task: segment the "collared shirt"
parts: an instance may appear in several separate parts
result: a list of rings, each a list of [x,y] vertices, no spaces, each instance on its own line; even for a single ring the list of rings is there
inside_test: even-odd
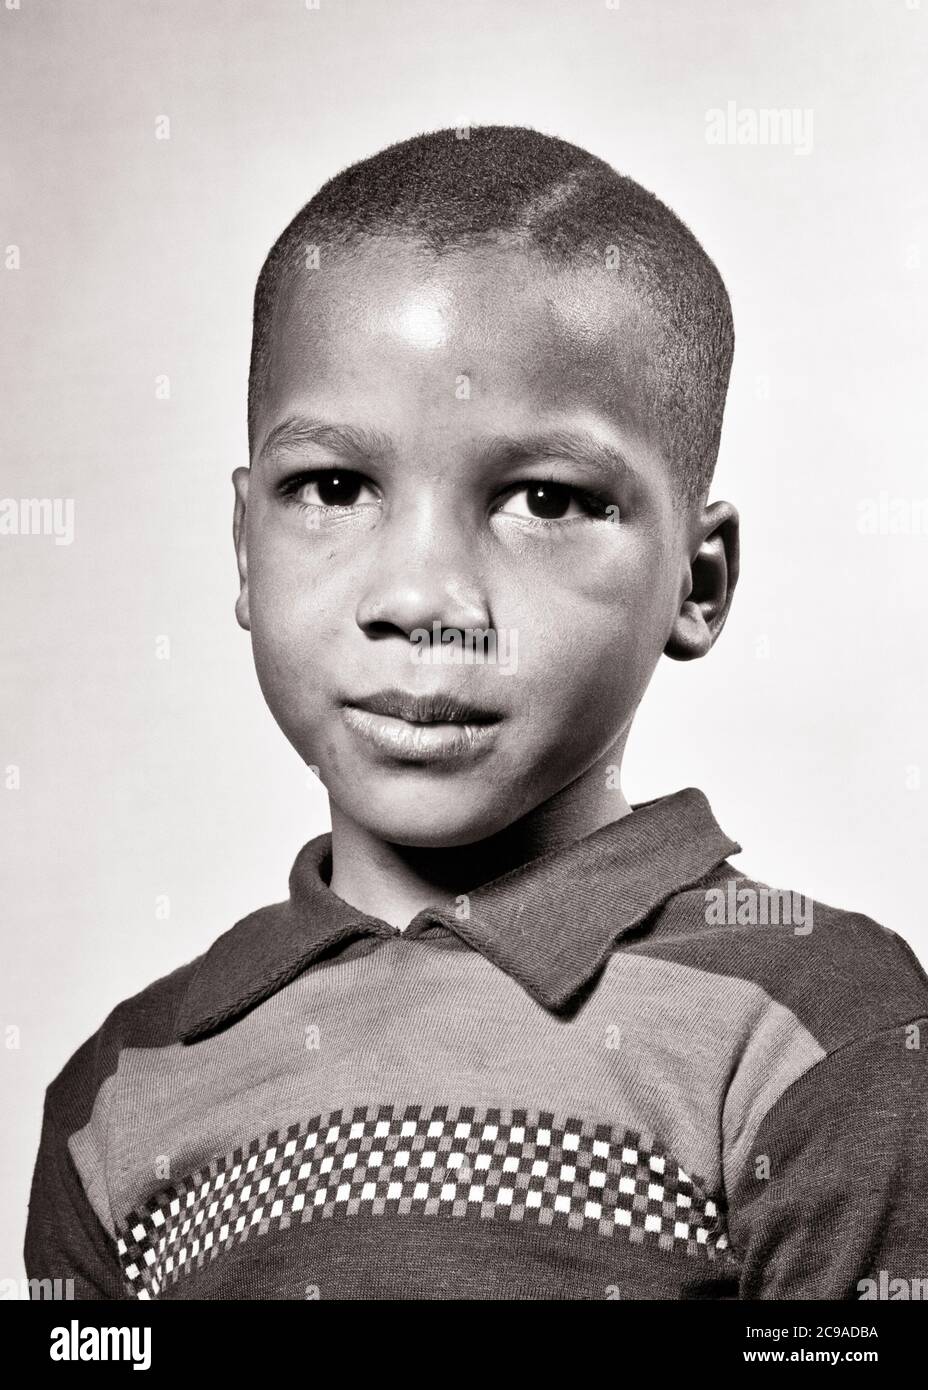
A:
[[[860,1284],[886,1270],[928,1273],[925,1144],[928,981],[903,940],[864,917],[766,887],[727,862],[741,848],[721,831],[702,792],[690,789],[634,807],[631,814],[451,901],[420,912],[403,931],[356,909],[331,892],[331,836],[317,836],[296,857],[288,900],[247,916],[200,957],[119,1006],[48,1088],[25,1247],[30,1278],[74,1278],[79,1296],[117,1298],[860,1298]]]

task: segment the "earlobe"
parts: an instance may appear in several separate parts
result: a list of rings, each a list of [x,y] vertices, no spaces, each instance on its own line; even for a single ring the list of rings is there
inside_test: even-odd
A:
[[[247,575],[246,518],[248,489],[250,470],[244,467],[235,469],[232,479],[235,490],[235,503],[233,519],[233,533],[240,583],[240,589],[235,606],[236,617],[239,624],[245,631],[250,630],[250,620]]]
[[[691,660],[705,655],[712,647],[723,627],[729,611],[739,571],[739,520],[737,510],[729,503],[719,502],[705,509],[697,525],[694,539],[695,549],[689,567],[689,592],[684,594],[664,653],[675,660]]]

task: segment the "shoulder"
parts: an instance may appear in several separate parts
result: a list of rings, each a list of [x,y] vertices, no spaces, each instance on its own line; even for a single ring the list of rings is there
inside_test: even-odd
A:
[[[726,862],[700,883],[667,902],[648,945],[654,952],[730,980],[737,979],[755,987],[769,1001],[792,1013],[826,1053],[862,1036],[928,1016],[928,977],[908,943],[895,931],[860,912],[827,904],[793,889],[778,888],[742,873]]]
[[[73,1132],[87,1123],[109,1079],[117,1073],[121,1054],[128,1048],[158,1048],[170,1046],[176,1040],[177,1018],[191,980],[202,959],[201,955],[153,982],[112,1009],[97,1029],[76,1050],[47,1087],[45,1104],[65,1133]]]

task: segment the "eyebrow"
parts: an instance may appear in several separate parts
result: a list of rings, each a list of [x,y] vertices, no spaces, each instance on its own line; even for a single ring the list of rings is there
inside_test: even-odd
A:
[[[585,430],[557,429],[518,439],[503,437],[485,441],[482,452],[484,461],[501,466],[535,462],[546,455],[565,458],[591,468],[599,474],[604,482],[634,481],[638,475],[621,450]]]
[[[271,430],[259,453],[259,458],[263,459],[298,451],[308,445],[318,445],[355,462],[384,456],[393,452],[393,447],[387,436],[378,431],[344,424],[334,424],[310,417],[291,416],[281,422]]]

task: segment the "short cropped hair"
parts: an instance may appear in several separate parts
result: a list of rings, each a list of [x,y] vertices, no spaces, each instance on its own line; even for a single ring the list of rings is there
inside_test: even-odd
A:
[[[608,293],[609,268],[629,282],[647,307],[659,334],[652,388],[652,421],[685,498],[695,500],[707,491],[716,461],[734,344],[730,301],[720,274],[693,234],[670,209],[636,182],[578,146],[529,128],[492,125],[434,131],[397,143],[349,167],[325,183],[282,232],[264,262],[255,288],[248,410],[249,435],[252,444],[268,371],[274,311],[285,278],[306,266],[307,246],[354,251],[373,238],[400,236],[435,255],[499,243],[514,244],[537,253],[556,269],[597,264],[604,269],[604,293]]]

